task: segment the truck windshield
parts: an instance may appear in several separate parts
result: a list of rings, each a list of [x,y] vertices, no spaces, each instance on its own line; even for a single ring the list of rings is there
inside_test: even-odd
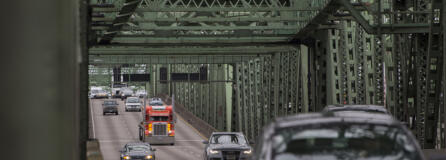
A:
[[[151,116],[150,119],[152,121],[168,121],[169,119],[169,117],[167,116]]]

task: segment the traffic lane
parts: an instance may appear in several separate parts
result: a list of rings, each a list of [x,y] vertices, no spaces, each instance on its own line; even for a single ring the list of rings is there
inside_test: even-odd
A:
[[[184,159],[191,160],[199,160],[203,159],[202,155],[204,151],[204,144],[201,142],[205,139],[199,135],[192,127],[179,117],[175,126],[176,127],[175,134],[175,146],[165,145],[153,145],[153,147],[157,149],[156,154],[157,159],[169,159],[176,160],[176,159],[180,160]]]
[[[101,151],[105,160],[119,160],[119,151],[126,143],[139,141],[138,136],[138,125],[142,118],[141,112],[125,112],[123,101],[116,99],[119,104],[118,110],[120,115],[102,115],[102,104],[103,100],[99,100],[93,99],[91,104],[92,108],[94,125],[94,134],[101,144]],[[192,128],[179,117],[176,126],[176,141],[174,146],[166,145],[155,145],[152,147],[158,149],[155,153],[157,159],[165,160],[198,159],[202,159],[204,144],[202,144],[203,138]]]
[[[95,99],[91,102],[94,122],[94,134],[98,140],[100,144],[102,154],[105,160],[119,160],[120,155],[119,151],[126,143],[133,142],[138,142],[138,136],[132,135],[131,131],[133,127],[129,126],[127,122],[127,118],[130,113],[126,113],[124,109],[124,102],[118,99],[114,99],[119,103],[118,109],[119,115],[110,114],[102,115],[102,104],[104,100],[99,99]]]

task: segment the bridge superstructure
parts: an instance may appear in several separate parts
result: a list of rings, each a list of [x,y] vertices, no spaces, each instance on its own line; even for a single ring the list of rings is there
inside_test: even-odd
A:
[[[276,117],[298,113],[320,111],[326,104],[376,104],[385,105],[394,116],[408,123],[424,148],[445,148],[445,114],[444,95],[445,66],[444,36],[446,21],[444,8],[446,2],[438,0],[267,0],[90,0],[89,35],[89,60],[92,71],[99,68],[111,70],[147,65],[145,73],[150,74],[151,80],[145,84],[152,96],[161,93],[173,94],[190,112],[219,130],[226,131],[241,131],[251,138],[258,136],[261,127]]]

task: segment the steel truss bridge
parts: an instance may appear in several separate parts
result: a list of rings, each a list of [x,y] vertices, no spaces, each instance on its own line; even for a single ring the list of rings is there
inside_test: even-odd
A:
[[[445,47],[446,2],[439,0],[91,0],[89,12],[89,52],[90,76],[91,80],[111,79],[110,74],[123,74],[117,71],[125,70],[129,73],[146,73],[151,75],[150,81],[144,83],[151,95],[162,93],[173,95],[190,112],[220,131],[241,131],[251,138],[257,137],[262,126],[276,117],[298,113],[320,111],[326,104],[376,104],[385,105],[396,118],[407,123],[418,139],[423,148],[446,148],[445,131],[445,96],[446,64]],[[197,73],[203,78],[198,79],[175,77],[174,73],[188,74]]]

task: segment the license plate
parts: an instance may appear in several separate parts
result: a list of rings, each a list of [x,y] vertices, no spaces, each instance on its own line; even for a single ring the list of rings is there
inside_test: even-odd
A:
[[[234,155],[227,155],[226,158],[231,160],[234,159],[235,160],[236,158],[236,156]]]

